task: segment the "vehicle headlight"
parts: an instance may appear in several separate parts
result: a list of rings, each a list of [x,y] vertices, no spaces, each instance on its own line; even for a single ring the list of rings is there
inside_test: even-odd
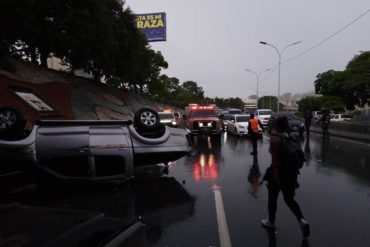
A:
[[[212,127],[212,123],[210,121],[208,124],[207,122],[207,127]]]
[[[172,125],[175,125],[178,124],[174,121],[172,121]]]
[[[203,127],[203,123],[200,122],[198,125],[199,127]]]

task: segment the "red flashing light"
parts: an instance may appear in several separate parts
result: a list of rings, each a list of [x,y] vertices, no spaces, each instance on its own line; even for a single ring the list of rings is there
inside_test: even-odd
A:
[[[197,104],[189,104],[191,110],[212,110],[216,107],[214,105],[200,106]]]

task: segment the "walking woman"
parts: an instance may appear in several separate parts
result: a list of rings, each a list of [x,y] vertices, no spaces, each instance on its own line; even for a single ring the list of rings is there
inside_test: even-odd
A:
[[[282,192],[285,202],[297,219],[301,228],[302,234],[304,238],[308,237],[310,233],[310,226],[304,218],[300,207],[294,198],[295,196],[295,191],[299,186],[297,181],[298,171],[291,168],[290,166],[286,165],[287,156],[282,148],[283,143],[282,142],[284,136],[288,137],[289,125],[288,121],[286,117],[281,117],[277,119],[277,134],[272,136],[270,140],[270,151],[272,159],[272,163],[263,179],[267,181],[268,195],[268,218],[261,221],[263,227],[276,230],[275,222],[277,207],[277,202],[280,191]]]

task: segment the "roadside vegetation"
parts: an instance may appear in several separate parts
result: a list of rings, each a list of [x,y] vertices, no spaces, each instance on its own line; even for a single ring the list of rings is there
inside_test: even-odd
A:
[[[347,65],[344,71],[337,71],[331,70],[318,74],[314,83],[315,89],[315,93],[323,95],[319,97],[306,97],[299,101],[299,111],[302,112],[306,109],[319,110],[323,107],[334,111],[335,112],[342,112],[346,110],[353,110],[357,107],[363,107],[370,104],[370,51],[366,51],[354,56],[354,57]]]
[[[151,49],[144,35],[135,26],[135,15],[125,4],[124,0],[27,0],[1,0],[0,5],[0,57],[7,56],[14,56],[46,68],[48,58],[52,55],[61,59],[63,64],[68,65],[70,74],[80,70],[91,76],[96,80],[117,88],[124,88],[158,102],[183,108],[190,103],[213,103],[222,108],[229,107],[243,109],[245,104],[241,98],[205,98],[203,89],[194,81],[181,82],[178,78],[168,76],[160,72],[169,66],[162,54]],[[344,71],[337,71],[331,70],[318,74],[315,83],[315,92],[323,97],[306,97],[299,101],[299,108],[301,112],[305,109],[317,110],[324,107],[337,111],[352,110],[356,106],[363,107],[370,99],[370,52],[362,52],[350,61]],[[259,99],[258,106],[273,109],[277,109],[277,99],[273,96],[264,96]]]

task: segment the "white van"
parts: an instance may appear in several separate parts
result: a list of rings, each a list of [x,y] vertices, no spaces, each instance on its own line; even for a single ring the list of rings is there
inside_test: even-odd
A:
[[[272,110],[270,109],[257,109],[255,112],[255,116],[261,121],[262,125],[267,126],[268,124],[269,119],[272,113]]]

